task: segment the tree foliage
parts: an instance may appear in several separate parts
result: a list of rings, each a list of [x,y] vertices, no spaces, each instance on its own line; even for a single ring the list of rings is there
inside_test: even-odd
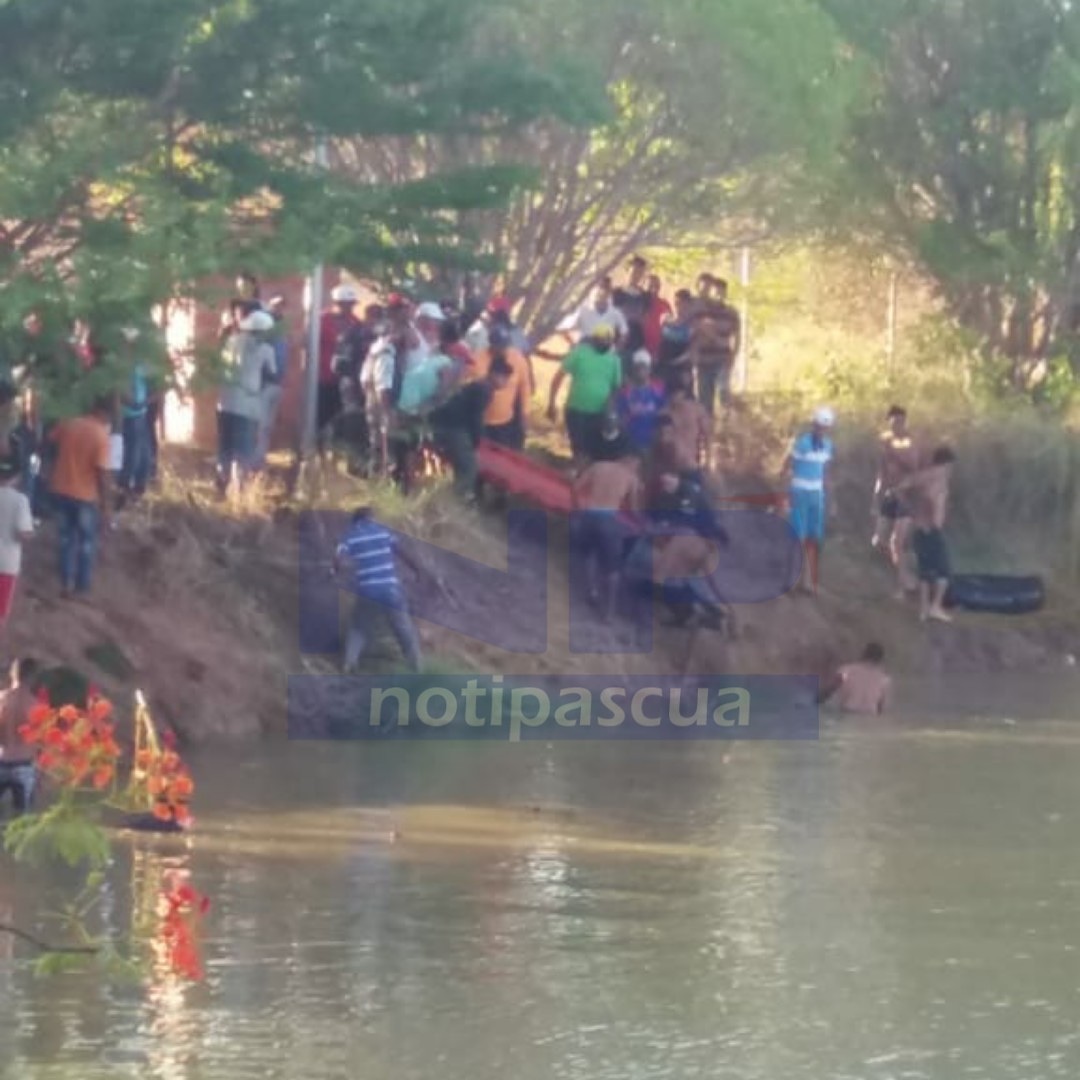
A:
[[[609,272],[637,248],[687,241],[715,248],[757,235],[793,204],[791,184],[799,167],[827,152],[843,118],[846,87],[831,24],[813,4],[797,0],[673,0],[664,4],[609,0],[584,5],[562,0],[504,9],[482,32],[489,57],[522,50],[563,56],[587,73],[590,94],[581,98],[581,111],[556,118],[544,117],[501,131],[437,137],[386,139],[375,145],[342,140],[335,147],[335,163],[343,172],[375,182],[404,182],[450,166],[516,161],[531,167],[534,183],[516,194],[510,211],[458,215],[502,271],[507,292],[521,301],[520,317],[539,336],[552,328],[599,274]]]
[[[1080,293],[1080,12],[1066,0],[919,0],[882,0],[870,6],[855,0],[822,0],[868,77],[864,103],[852,114],[840,194],[844,210],[858,209],[857,226],[872,223],[880,235],[913,251],[938,283],[955,317],[979,334],[988,352],[1010,357],[1019,375],[1030,361],[1073,350]]]
[[[0,5],[0,286],[5,291],[0,320],[10,340],[29,310],[38,310],[46,324],[44,352],[56,357],[75,318],[89,319],[107,352],[115,354],[119,326],[145,318],[152,307],[215,275],[245,266],[264,271],[296,271],[317,257],[368,269],[421,258],[431,263],[473,256],[453,227],[453,216],[466,209],[503,205],[519,174],[506,168],[450,170],[398,184],[372,184],[322,173],[314,160],[313,143],[320,135],[356,139],[491,129],[523,122],[564,104],[561,83],[509,51],[495,64],[478,65],[471,52],[471,27],[483,21],[494,0],[328,0],[315,10],[298,0],[11,0]]]

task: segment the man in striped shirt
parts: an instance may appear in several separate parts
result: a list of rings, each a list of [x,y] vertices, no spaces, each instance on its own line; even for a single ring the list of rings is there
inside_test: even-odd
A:
[[[352,578],[349,587],[356,597],[346,640],[343,667],[346,673],[354,670],[370,642],[372,630],[383,611],[388,619],[407,662],[413,671],[419,672],[421,664],[419,637],[408,610],[406,597],[397,572],[394,554],[395,542],[393,534],[374,519],[371,508],[364,507],[355,513],[349,530],[338,547],[335,558],[335,573],[340,573],[343,568],[351,568]]]

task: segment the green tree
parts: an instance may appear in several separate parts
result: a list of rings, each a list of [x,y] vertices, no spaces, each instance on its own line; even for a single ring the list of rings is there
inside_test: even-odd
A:
[[[1067,0],[917,0],[881,0],[870,6],[853,0],[823,0],[866,78],[865,102],[853,113],[838,193],[843,209],[837,219],[870,226],[887,242],[912,251],[937,282],[952,313],[965,326],[977,332],[987,352],[1009,358],[1018,380],[1037,362],[1067,351],[1077,360],[1075,332],[1080,311],[1080,94],[1080,13]]]
[[[837,54],[834,27],[813,3],[793,0],[682,0],[646,5],[625,0],[601,0],[585,5],[564,0],[547,0],[527,6],[506,7],[483,27],[484,67],[523,50],[560,56],[586,73],[592,93],[579,99],[580,107],[497,131],[482,130],[463,136],[384,139],[375,145],[342,140],[335,145],[335,164],[343,173],[373,182],[405,182],[435,169],[513,160],[531,168],[534,183],[516,193],[510,211],[462,213],[462,227],[476,231],[481,252],[491,255],[502,271],[507,291],[521,303],[520,319],[541,337],[582,298],[591,282],[643,247],[688,244],[711,251],[759,236],[799,204],[798,177],[815,159],[828,157],[841,130],[851,67]]]
[[[118,357],[119,328],[214,275],[247,266],[263,271],[297,270],[318,257],[366,270],[474,257],[456,224],[462,210],[503,205],[519,176],[506,168],[450,170],[392,185],[323,174],[312,157],[318,136],[355,139],[453,132],[521,123],[563,104],[560,79],[543,75],[521,54],[504,53],[497,66],[474,63],[472,27],[483,22],[495,0],[328,0],[316,10],[298,0],[109,0],[72,4],[66,0],[11,0],[0,6],[0,281],[5,294],[0,319],[13,353],[25,314],[36,310],[46,326],[34,349],[58,366],[72,322],[87,319],[107,353]],[[99,388],[68,365],[54,386],[62,412]]]

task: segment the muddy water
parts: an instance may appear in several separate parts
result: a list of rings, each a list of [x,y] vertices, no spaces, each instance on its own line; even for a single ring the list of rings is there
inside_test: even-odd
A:
[[[0,938],[0,1077],[69,1078],[460,1080],[732,1077],[741,1080],[848,1080],[1075,1077],[1080,1069],[1080,727],[1073,719],[1077,682],[974,682],[910,689],[922,711],[887,723],[836,724],[817,745],[733,745],[303,746],[196,761],[200,819],[187,844],[142,841],[122,849],[113,872],[104,922],[119,930],[148,908],[163,869],[186,866],[213,899],[205,985],[184,988],[152,969],[143,985],[107,986],[82,975],[37,983]],[[16,879],[2,866],[0,916],[26,918],[44,883]]]

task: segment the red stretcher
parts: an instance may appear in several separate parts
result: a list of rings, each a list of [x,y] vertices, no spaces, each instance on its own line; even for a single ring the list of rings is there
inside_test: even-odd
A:
[[[523,499],[541,509],[566,516],[570,515],[573,509],[571,481],[566,474],[555,468],[536,461],[525,454],[482,438],[477,449],[479,477],[482,481],[509,495]],[[769,509],[782,509],[786,502],[785,495],[770,492],[760,494],[723,497],[720,502],[737,506],[753,506]]]

